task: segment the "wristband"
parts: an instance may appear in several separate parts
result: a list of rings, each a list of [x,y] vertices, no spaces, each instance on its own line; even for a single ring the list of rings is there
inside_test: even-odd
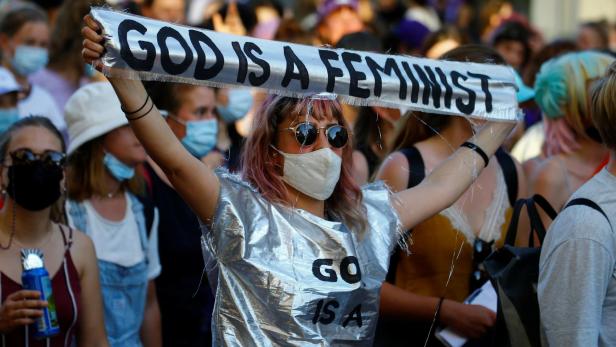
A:
[[[130,112],[129,112],[125,110],[123,105],[121,105],[121,109],[125,114],[126,115],[130,115],[135,114],[141,111],[147,104],[150,98],[148,93],[144,103],[141,107],[134,111]]]
[[[462,147],[466,147],[474,151],[481,156],[481,157],[484,161],[484,167],[487,167],[489,163],[489,158],[487,154],[477,145],[471,142],[465,142],[460,146]]]
[[[135,121],[142,118],[146,116],[151,112],[154,107],[154,103],[152,101],[150,108],[143,114],[138,116],[132,117],[125,117],[129,120],[127,121]]]

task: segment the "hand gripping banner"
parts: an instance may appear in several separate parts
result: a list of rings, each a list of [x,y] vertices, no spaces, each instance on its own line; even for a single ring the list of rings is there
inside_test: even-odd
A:
[[[103,72],[109,76],[201,84],[217,87],[247,86],[266,89],[270,92],[293,97],[304,97],[323,92],[336,93],[343,102],[357,105],[368,105],[401,108],[448,115],[464,115],[493,120],[517,120],[519,114],[514,76],[509,66],[455,62],[339,49],[323,48],[232,35],[174,24],[99,8],[92,8],[91,14],[103,27],[106,51],[102,58]]]

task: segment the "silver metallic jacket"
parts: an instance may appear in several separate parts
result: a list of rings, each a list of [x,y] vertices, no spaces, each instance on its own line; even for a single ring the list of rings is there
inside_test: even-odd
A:
[[[399,219],[390,202],[390,194],[382,182],[363,187],[364,204],[368,212],[369,229],[361,236],[337,222],[327,221],[305,211],[269,203],[256,191],[238,177],[219,171],[221,189],[217,210],[211,231],[204,227],[202,243],[205,259],[216,259],[217,292],[212,324],[213,346],[372,346],[378,315],[380,287],[386,276],[390,255],[399,237]]]

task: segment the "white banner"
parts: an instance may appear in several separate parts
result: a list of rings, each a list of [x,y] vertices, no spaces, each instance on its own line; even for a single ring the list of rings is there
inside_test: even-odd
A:
[[[339,49],[323,48],[231,35],[169,23],[100,8],[92,8],[91,14],[103,27],[103,33],[107,39],[105,44],[106,52],[102,59],[104,73],[111,76],[202,84],[220,87],[244,86],[262,88],[274,93],[296,97],[304,97],[323,92],[337,93],[343,102],[359,105],[370,105],[397,108],[402,107],[425,112],[453,115],[465,115],[494,120],[517,120],[519,115],[514,76],[510,67],[499,65],[453,62]]]

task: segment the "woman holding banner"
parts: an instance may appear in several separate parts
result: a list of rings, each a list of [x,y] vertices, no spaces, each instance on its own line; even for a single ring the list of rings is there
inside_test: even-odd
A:
[[[204,233],[202,240],[204,255],[213,257],[217,263],[217,291],[212,325],[215,345],[269,346],[274,345],[327,345],[336,344],[371,346],[378,316],[379,291],[387,272],[389,254],[400,238],[400,233],[450,205],[465,191],[514,126],[510,122],[488,122],[475,137],[415,188],[391,194],[384,184],[378,183],[360,189],[351,178],[352,143],[339,104],[332,95],[323,93],[303,100],[270,95],[255,116],[252,133],[245,144],[242,177],[219,171],[214,172],[184,149],[153,105],[140,82],[121,78],[110,78],[135,133],[153,159],[163,170],[175,188],[209,230]],[[85,18],[83,55],[86,62],[99,64],[104,50],[100,26],[90,15]],[[430,310],[438,310],[438,299]]]

